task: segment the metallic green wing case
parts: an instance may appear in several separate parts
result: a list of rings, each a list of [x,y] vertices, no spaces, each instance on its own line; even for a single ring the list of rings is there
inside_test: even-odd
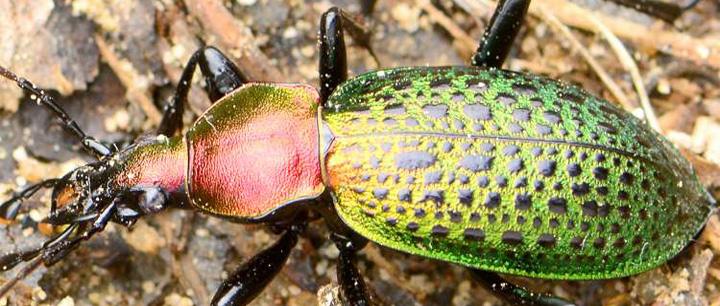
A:
[[[678,253],[701,228],[712,208],[689,163],[664,139],[628,113],[575,87],[542,77],[499,70],[485,70],[469,67],[424,67],[383,70],[361,75],[345,83],[331,96],[328,107],[322,110],[322,124],[333,136],[323,144],[329,146],[324,161],[324,177],[336,200],[336,208],[344,222],[360,234],[379,244],[405,252],[487,270],[525,276],[556,279],[596,279],[618,277],[639,273],[661,264]]]

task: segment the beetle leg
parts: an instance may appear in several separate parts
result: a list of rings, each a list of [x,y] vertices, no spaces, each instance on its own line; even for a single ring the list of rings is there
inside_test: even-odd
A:
[[[118,204],[117,211],[114,216],[113,221],[128,227],[132,226],[141,216],[158,213],[171,207],[176,208],[183,208],[185,204],[177,199],[173,199],[172,195],[168,193],[160,187],[133,187],[118,198]]]
[[[368,243],[367,239],[353,231],[340,217],[334,206],[333,201],[329,193],[325,192],[321,197],[314,209],[318,213],[322,216],[326,224],[332,233],[331,238],[340,252],[337,264],[337,276],[341,290],[342,297],[347,304],[355,306],[367,305],[371,305],[372,300],[365,283],[356,266],[356,253]]]
[[[18,87],[30,93],[35,97],[31,98],[37,103],[47,109],[57,117],[62,123],[64,128],[69,132],[75,135],[79,138],[84,149],[89,153],[99,158],[110,154],[111,150],[106,146],[92,137],[87,135],[71,117],[55,102],[54,98],[49,95],[44,91],[29,81],[16,75],[12,72],[4,67],[0,66],[0,75],[8,79],[15,81]]]
[[[480,284],[500,298],[513,305],[527,305],[550,306],[571,306],[575,304],[567,301],[550,295],[533,293],[526,290],[526,289],[506,281],[496,273],[477,269],[468,269],[472,275]]]
[[[472,59],[472,65],[480,67],[495,68],[500,68],[505,60],[524,21],[531,0],[500,0],[498,4],[489,24],[484,33],[477,50]]]
[[[321,18],[320,25],[319,51],[320,55],[319,63],[320,93],[322,103],[324,107],[328,98],[339,84],[343,83],[347,78],[347,65],[346,50],[343,30],[347,30],[356,43],[368,51],[377,63],[377,58],[370,45],[370,32],[353,19],[346,13],[337,7],[333,7],[324,13]]]
[[[662,20],[669,23],[673,23],[681,14],[695,6],[701,0],[694,0],[685,6],[681,6],[675,3],[655,0],[608,0],[610,1],[633,9]]]
[[[333,233],[331,237],[340,252],[337,263],[337,276],[341,291],[341,296],[347,305],[358,306],[374,305],[364,280],[362,276],[359,272],[356,266],[356,253],[366,244],[367,240],[355,241],[335,233]]]
[[[211,305],[215,306],[220,305],[245,305],[252,301],[271,281],[281,270],[285,264],[289,256],[291,251],[298,241],[298,234],[303,230],[304,226],[291,226],[281,237],[275,244],[257,254],[233,272],[231,276],[222,283],[212,299]]]
[[[175,92],[170,104],[165,107],[163,117],[156,133],[172,137],[182,126],[182,116],[194,73],[198,64],[205,79],[206,86],[206,91],[211,101],[215,102],[248,81],[247,77],[222,53],[214,47],[208,46],[199,49],[192,55],[186,64]]]

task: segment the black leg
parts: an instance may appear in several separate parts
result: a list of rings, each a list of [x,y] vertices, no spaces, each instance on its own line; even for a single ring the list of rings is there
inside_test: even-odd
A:
[[[540,294],[530,292],[523,288],[504,280],[497,273],[474,269],[468,269],[469,271],[476,280],[487,289],[505,301],[513,305],[526,305],[549,306],[572,306],[574,304],[559,298],[550,295]]]
[[[675,3],[671,2],[652,0],[609,0],[611,1],[624,6],[634,9],[643,13],[660,19],[669,23],[671,23],[681,15],[685,11],[690,9],[696,5],[700,0],[694,0],[685,6],[681,6]]]
[[[320,58],[319,63],[320,85],[321,86],[320,93],[323,106],[326,106],[327,99],[332,93],[336,87],[347,79],[347,65],[346,50],[343,31],[346,30],[352,37],[356,43],[367,50],[377,62],[377,59],[370,45],[370,34],[363,26],[356,22],[346,13],[337,7],[333,7],[323,14],[320,23],[320,36],[319,40]]]
[[[358,242],[353,242],[352,240],[333,233],[332,238],[340,252],[337,264],[337,276],[341,290],[341,295],[346,305],[355,306],[364,306],[373,305],[371,298],[366,285],[362,276],[357,269],[356,264],[356,253],[366,244],[365,240]]]
[[[235,64],[216,48],[212,47],[206,47],[200,50],[202,53],[199,60],[199,65],[207,86],[206,90],[211,101],[214,102],[218,100],[250,80],[239,70]]]
[[[184,69],[174,95],[170,104],[165,107],[163,117],[157,131],[157,134],[171,136],[178,132],[182,126],[182,116],[194,73],[198,64],[205,79],[206,86],[206,91],[211,101],[215,102],[248,81],[247,77],[223,54],[217,49],[213,47],[203,47],[195,52],[188,61]]]
[[[480,67],[495,68],[500,68],[504,62],[522,25],[531,0],[502,0],[498,2],[497,7],[474,55],[472,59],[472,65]]]
[[[128,227],[132,226],[141,216],[158,213],[169,208],[181,208],[184,206],[177,199],[173,199],[167,191],[159,187],[135,187],[122,194],[117,202],[117,210],[112,221]]]
[[[26,79],[19,77],[9,70],[0,66],[0,75],[8,79],[15,81],[19,87],[33,95],[32,99],[37,103],[50,111],[63,123],[63,127],[69,132],[75,135],[79,138],[84,149],[89,153],[99,158],[110,154],[112,152],[109,148],[92,137],[85,134],[76,122],[57,104],[53,98],[35,85]]]
[[[288,229],[276,243],[256,255],[233,272],[231,276],[223,282],[215,294],[210,305],[245,305],[252,301],[271,281],[281,270],[287,260],[291,250],[296,244],[298,240],[298,234],[303,228],[299,226],[294,226]]]

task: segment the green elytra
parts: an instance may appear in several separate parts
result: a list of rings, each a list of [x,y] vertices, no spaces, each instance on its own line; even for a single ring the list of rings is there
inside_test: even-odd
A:
[[[337,199],[336,208],[343,221],[363,236],[382,245],[401,251],[491,271],[538,278],[575,280],[615,278],[639,273],[660,265],[680,252],[700,230],[711,212],[713,203],[697,179],[690,165],[669,142],[630,114],[576,87],[538,76],[494,69],[488,70],[472,67],[424,67],[383,70],[361,75],[341,85],[331,97],[321,117],[335,136],[325,161],[329,184]]]

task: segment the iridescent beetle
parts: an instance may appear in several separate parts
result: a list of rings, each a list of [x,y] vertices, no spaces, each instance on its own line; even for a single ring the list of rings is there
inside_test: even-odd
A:
[[[100,161],[75,169],[63,177],[31,185],[0,206],[2,217],[13,220],[23,200],[42,188],[53,188],[51,210],[46,222],[68,227],[38,248],[5,255],[0,260],[2,271],[28,261],[26,268],[0,289],[1,294],[35,265],[53,265],[83,241],[102,231],[109,221],[131,226],[138,218],[170,208],[190,208],[238,222],[270,224],[284,232],[280,240],[242,265],[223,283],[213,299],[213,305],[243,305],[252,300],[280,270],[307,222],[323,217],[339,250],[338,275],[344,299],[351,305],[368,305],[371,301],[354,263],[356,254],[369,240],[396,250],[466,266],[489,289],[515,304],[564,305],[570,303],[547,295],[533,294],[502,280],[495,272],[538,278],[572,280],[616,278],[639,273],[658,266],[679,253],[703,227],[716,204],[699,183],[691,167],[667,141],[626,112],[575,87],[546,78],[499,69],[527,11],[530,0],[502,0],[473,59],[473,67],[412,67],[375,71],[347,80],[343,25],[367,47],[363,30],[336,7],[323,14],[321,22],[320,92],[307,85],[249,82],[226,57],[213,47],[202,48],[191,57],[155,137],[145,137],[116,153],[84,133],[54,101],[31,83],[0,67],[0,73],[34,95],[38,102],[53,111]],[[209,97],[215,103],[180,137],[181,117],[193,74],[198,64],[206,80]]]

